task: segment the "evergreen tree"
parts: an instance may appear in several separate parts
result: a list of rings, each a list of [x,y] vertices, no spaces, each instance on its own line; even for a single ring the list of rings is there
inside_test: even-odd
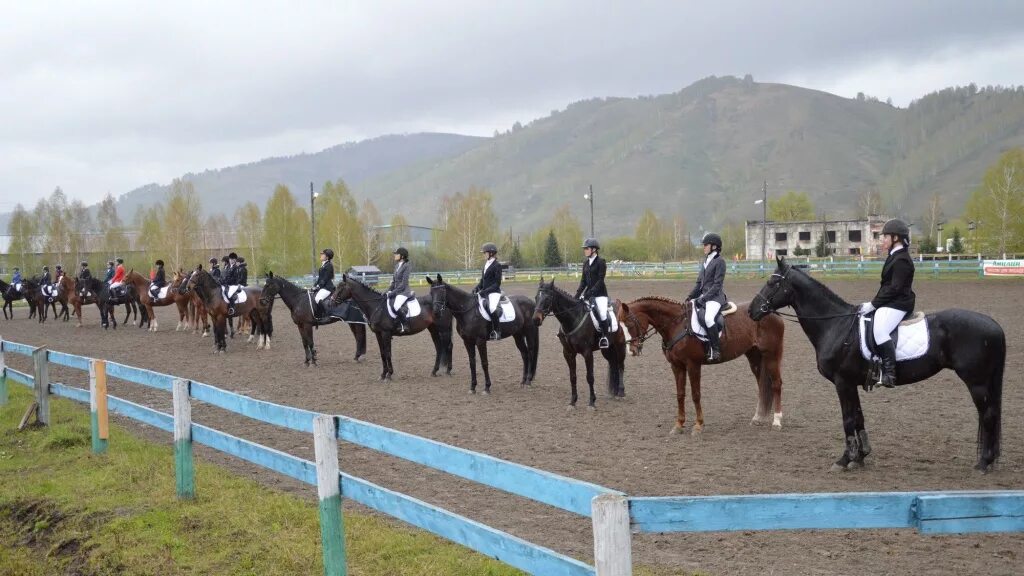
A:
[[[515,268],[522,268],[523,264],[523,256],[520,250],[519,242],[515,242],[509,257],[509,264]]]
[[[823,232],[820,236],[818,242],[815,247],[814,252],[817,257],[824,257],[828,256],[832,254],[832,248],[828,245],[827,240],[827,234]]]
[[[959,228],[955,227],[953,231],[952,241],[951,243],[949,252],[953,254],[960,254],[964,252],[964,248],[961,234]]]
[[[545,267],[552,268],[560,267],[564,264],[559,250],[558,242],[553,230],[549,230],[549,234],[545,245],[544,262]]]

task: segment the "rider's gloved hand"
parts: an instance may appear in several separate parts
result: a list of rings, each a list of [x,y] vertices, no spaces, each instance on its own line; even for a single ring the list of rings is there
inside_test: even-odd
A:
[[[869,302],[865,302],[860,305],[858,310],[859,314],[863,315],[875,311],[875,307]]]

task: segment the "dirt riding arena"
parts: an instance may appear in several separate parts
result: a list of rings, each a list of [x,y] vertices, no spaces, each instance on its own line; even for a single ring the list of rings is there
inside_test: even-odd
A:
[[[782,431],[749,425],[756,403],[754,380],[744,359],[704,369],[702,397],[707,425],[702,436],[667,435],[675,420],[675,391],[670,369],[660,353],[660,338],[649,342],[642,357],[626,359],[626,399],[609,400],[604,387],[606,364],[597,359],[598,408],[568,410],[568,378],[552,318],[541,329],[541,352],[537,380],[531,389],[519,388],[520,359],[510,339],[488,347],[494,385],[491,396],[469,395],[468,360],[460,339],[456,340],[454,377],[429,377],[434,355],[427,333],[394,340],[395,381],[379,384],[380,364],[375,339],[370,335],[366,362],[353,362],[354,341],[347,327],[332,324],[315,332],[320,367],[304,368],[299,336],[281,301],[276,302],[273,349],[259,351],[239,337],[229,341],[227,355],[212,355],[213,340],[173,330],[177,315],[168,307],[159,312],[161,331],[152,335],[132,326],[103,331],[94,305],[85,310],[86,327],[49,320],[44,326],[28,320],[24,307],[0,331],[5,338],[179,375],[266,400],[322,412],[339,413],[638,495],[656,496],[809,492],[1005,489],[1024,489],[1024,356],[1021,349],[1024,321],[1019,311],[1024,283],[998,280],[920,281],[915,286],[921,311],[960,306],[992,315],[1006,330],[1008,349],[1003,409],[1002,456],[995,472],[985,476],[975,472],[976,413],[965,386],[948,370],[925,383],[861,394],[873,451],[864,470],[834,473],[828,469],[844,447],[839,407],[833,387],[817,373],[812,348],[797,324],[786,324]],[[754,574],[1024,574],[1024,535],[921,536],[910,530],[850,531],[635,535],[633,561],[667,573]],[[347,471],[581,559],[592,558],[590,520],[343,443],[340,462]],[[252,422],[198,403],[192,410],[195,420],[311,460],[314,453],[311,437]],[[680,298],[691,282],[614,280],[608,283],[613,296],[628,301],[647,294]],[[199,454],[272,485],[313,495],[309,488],[203,449]],[[110,393],[170,411],[170,395],[112,380]],[[878,281],[826,280],[841,295],[855,303],[871,298]],[[727,293],[733,301],[748,301],[764,282],[727,279]],[[85,387],[86,376],[51,366],[52,379]],[[508,284],[508,292],[534,295],[536,283]],[[7,355],[10,365],[27,371],[26,359]],[[694,412],[688,398],[688,427]],[[169,443],[167,434],[149,433]]]

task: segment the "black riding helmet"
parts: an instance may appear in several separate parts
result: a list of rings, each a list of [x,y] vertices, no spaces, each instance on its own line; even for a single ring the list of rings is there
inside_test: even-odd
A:
[[[224,256],[221,258],[221,262],[226,263],[230,262],[229,261],[229,256]]]
[[[320,253],[322,254],[326,256],[327,256],[328,260],[333,260],[334,256],[334,251],[330,248],[326,248]]]
[[[108,266],[114,266],[115,262],[112,260],[107,262]]]
[[[595,238],[586,238],[581,247],[582,248],[590,248],[595,250],[599,250],[600,246],[598,240]]]
[[[401,256],[402,259],[408,261],[409,257],[409,253],[407,249],[403,247],[399,247],[392,253]]]
[[[236,253],[235,252],[231,252],[228,256],[228,259],[233,260],[237,260],[238,257]]]
[[[482,245],[481,253],[487,253],[496,254],[498,251],[497,246],[493,243],[489,242]]]
[[[216,257],[213,257],[209,259],[209,263],[212,265],[216,265],[218,261]]]
[[[905,222],[899,219],[889,219],[883,226],[882,235],[895,235],[906,244],[910,244],[910,228]]]
[[[117,264],[123,264],[123,258],[117,258],[116,260]]]
[[[155,261],[155,265],[160,267],[164,266],[164,261],[161,259],[159,259]]]
[[[717,233],[706,233],[702,239],[702,245],[712,245],[716,249],[720,251],[722,247],[722,239]]]
[[[84,261],[83,261],[80,263],[81,267],[88,267],[88,262]]]

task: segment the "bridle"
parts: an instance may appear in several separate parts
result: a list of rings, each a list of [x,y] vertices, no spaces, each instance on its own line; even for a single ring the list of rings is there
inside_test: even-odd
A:
[[[780,279],[775,289],[770,296],[760,294],[763,300],[758,309],[762,314],[775,314],[781,317],[792,318],[791,322],[797,322],[801,319],[810,320],[819,320],[841,318],[860,315],[859,311],[855,309],[853,312],[822,316],[803,316],[796,314],[783,313],[772,307],[772,299],[778,295],[781,288],[783,296],[792,291],[788,286],[786,275],[793,269],[789,267],[781,275],[777,272],[773,273],[771,277],[777,277]]]
[[[553,310],[553,304],[554,298],[551,294],[554,292],[554,288],[549,285],[539,287],[536,300],[538,303],[538,311],[541,315],[542,320],[553,313],[556,318],[561,314],[574,312],[577,308],[584,307],[584,312],[575,327],[571,331],[564,333],[565,337],[574,334],[582,328],[586,321],[589,314],[586,301],[574,299],[574,302],[567,308],[557,311]],[[542,292],[548,299],[544,302],[548,305],[546,310],[542,310],[540,305]]]

